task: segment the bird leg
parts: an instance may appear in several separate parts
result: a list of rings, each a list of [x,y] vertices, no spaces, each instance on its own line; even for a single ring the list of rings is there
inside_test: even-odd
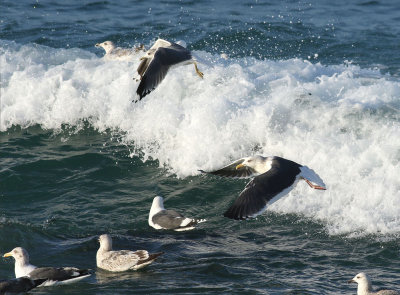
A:
[[[303,178],[309,185],[311,187],[315,189],[322,190],[326,190],[326,188],[316,185],[313,184],[308,180],[304,178]]]
[[[201,78],[203,78],[204,74],[199,70],[196,63],[194,63],[195,68],[196,72],[199,76]]]

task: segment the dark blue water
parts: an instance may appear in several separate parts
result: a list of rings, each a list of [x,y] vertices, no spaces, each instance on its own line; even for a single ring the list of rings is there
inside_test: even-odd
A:
[[[356,286],[345,283],[361,270],[368,273],[377,287],[385,286],[400,289],[399,259],[400,208],[399,204],[400,120],[400,40],[400,1],[229,1],[3,1],[0,5],[0,254],[22,245],[30,254],[32,264],[43,266],[75,266],[94,270],[90,278],[72,285],[35,289],[32,293],[53,294],[356,294]],[[230,180],[200,175],[197,169],[216,169],[235,159],[252,154],[279,155],[309,166],[323,178],[328,188],[326,192],[312,191],[304,182],[256,219],[238,223],[221,215],[245,186],[246,180]],[[160,86],[138,104],[131,104],[137,85],[132,79],[140,56],[131,61],[104,61],[103,54],[94,44],[109,40],[124,48],[143,44],[148,48],[158,37],[173,41],[183,40],[202,61],[199,66],[206,76],[201,81],[190,66],[172,70]],[[152,252],[166,252],[155,263],[140,271],[114,274],[96,270],[97,235],[111,233],[116,249],[146,249]],[[157,195],[165,196],[165,207],[177,209],[189,216],[208,219],[195,230],[188,232],[156,231],[148,226],[147,219],[152,199]],[[4,258],[0,264],[0,278],[14,277],[13,260]]]

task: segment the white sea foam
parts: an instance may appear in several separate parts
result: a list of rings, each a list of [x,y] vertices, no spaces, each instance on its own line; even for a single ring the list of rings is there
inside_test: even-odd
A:
[[[228,59],[202,52],[195,52],[199,59],[206,62],[198,66],[205,75],[203,81],[196,75],[192,66],[173,69],[155,91],[138,103],[132,103],[137,85],[132,79],[139,62],[106,61],[86,51],[78,49],[54,49],[37,45],[20,45],[0,39],[1,95],[0,131],[5,131],[13,125],[28,126],[38,124],[47,129],[59,129],[64,124],[75,126],[85,120],[100,131],[111,129],[118,130],[134,156],[140,155],[144,160],[151,158],[159,161],[160,165],[180,177],[198,174],[198,169],[208,170],[223,166],[233,159],[253,154],[278,155],[309,166],[321,176],[328,188],[325,192],[311,190],[306,183],[300,183],[290,195],[271,206],[272,210],[288,213],[293,212],[324,221],[331,235],[351,232],[393,234],[400,232],[399,180],[400,140],[399,112],[400,104],[400,82],[398,78],[382,75],[378,70],[361,68],[350,64],[325,66],[298,59],[275,61],[268,60],[262,61],[250,58]]]

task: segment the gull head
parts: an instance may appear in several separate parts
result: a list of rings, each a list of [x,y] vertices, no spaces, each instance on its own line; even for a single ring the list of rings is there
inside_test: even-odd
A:
[[[348,281],[348,283],[357,283],[358,285],[358,289],[360,290],[364,290],[368,291],[372,290],[371,282],[369,278],[364,272],[357,274],[354,278]]]
[[[98,240],[100,244],[100,249],[104,250],[105,251],[111,251],[112,249],[112,240],[110,235],[106,234],[101,234],[103,235],[100,235]]]
[[[24,248],[20,247],[16,247],[11,251],[7,253],[4,254],[3,257],[12,257],[14,258],[16,262],[25,264],[29,263],[29,255],[27,251]]]
[[[256,155],[257,156],[253,156],[244,158],[242,163],[236,166],[236,170],[242,169],[243,168],[248,167],[254,170],[258,173],[263,173],[270,169],[270,165],[266,165],[269,163],[268,158],[262,156]]]
[[[98,43],[94,46],[100,48],[103,48],[106,52],[106,54],[110,53],[115,47],[114,43],[111,41],[104,41],[106,42]]]

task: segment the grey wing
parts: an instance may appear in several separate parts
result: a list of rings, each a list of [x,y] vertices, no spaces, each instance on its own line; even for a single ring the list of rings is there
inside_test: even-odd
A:
[[[296,180],[296,176],[300,171],[300,165],[296,166],[289,166],[282,169],[278,166],[272,166],[270,170],[256,177],[249,182],[239,196],[224,214],[224,216],[232,219],[241,220],[261,214],[265,210],[267,203],[284,190],[294,184]]]
[[[184,216],[174,210],[163,210],[153,216],[152,219],[153,223],[157,224],[164,228],[165,229],[175,229],[180,227],[182,222],[185,218]]]
[[[167,48],[161,47],[157,49],[152,60],[151,60],[146,69],[139,85],[136,92],[139,96],[139,101],[148,94],[158,86],[165,77],[170,67],[175,64],[191,59],[191,55],[189,51],[182,47],[176,44],[171,44],[173,45]],[[146,64],[143,64],[144,59],[138,68],[139,75],[144,69]]]
[[[200,172],[205,173],[216,175],[224,177],[243,178],[247,178],[258,175],[253,169],[248,167],[244,167],[240,169],[236,169],[236,166],[244,162],[244,158],[242,158],[218,170],[208,172],[201,170],[200,171]]]

